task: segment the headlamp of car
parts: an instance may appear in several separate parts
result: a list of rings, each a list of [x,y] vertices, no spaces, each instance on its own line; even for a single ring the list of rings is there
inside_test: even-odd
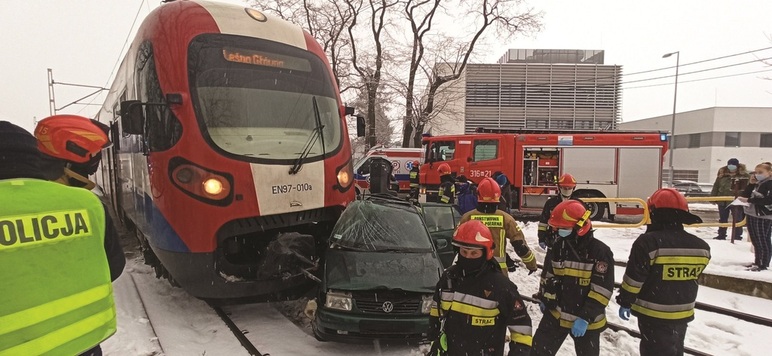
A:
[[[425,295],[422,297],[421,312],[423,314],[430,314],[432,304],[433,300],[433,296],[431,295]]]
[[[347,311],[351,311],[352,307],[352,302],[351,293],[347,292],[329,290],[326,297],[325,307],[331,309]]]

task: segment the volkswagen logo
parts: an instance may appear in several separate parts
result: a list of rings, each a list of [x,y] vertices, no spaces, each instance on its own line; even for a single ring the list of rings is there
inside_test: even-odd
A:
[[[382,304],[382,309],[385,313],[389,313],[393,311],[394,307],[393,303],[389,301],[387,301]]]

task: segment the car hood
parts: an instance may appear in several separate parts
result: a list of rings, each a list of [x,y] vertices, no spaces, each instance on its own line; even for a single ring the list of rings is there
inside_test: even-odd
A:
[[[329,249],[326,256],[325,269],[325,282],[328,289],[335,289],[352,291],[380,289],[400,289],[406,291],[425,293],[432,293],[442,271],[442,265],[432,252],[366,252]]]

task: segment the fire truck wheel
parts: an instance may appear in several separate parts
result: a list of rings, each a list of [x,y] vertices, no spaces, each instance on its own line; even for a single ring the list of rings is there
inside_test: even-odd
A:
[[[592,202],[590,203],[585,203],[585,204],[591,212],[590,219],[594,221],[596,221],[602,219],[605,214],[605,212],[607,208],[607,203],[600,203]]]

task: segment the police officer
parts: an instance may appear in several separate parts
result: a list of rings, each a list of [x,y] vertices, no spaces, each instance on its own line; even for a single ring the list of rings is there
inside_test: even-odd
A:
[[[431,307],[429,337],[433,341],[430,355],[503,355],[505,342],[506,330],[510,331],[509,356],[528,355],[532,341],[532,326],[531,321],[517,287],[512,281],[498,272],[498,267],[493,259],[494,241],[488,228],[479,221],[472,220],[461,224],[454,233],[452,243],[460,249],[457,262],[445,271],[438,282]]]
[[[684,341],[687,325],[694,317],[694,307],[698,289],[697,279],[710,260],[710,247],[705,241],[685,231],[683,225],[703,222],[699,217],[690,213],[686,199],[677,191],[671,188],[665,188],[657,191],[648,199],[651,221],[645,233],[639,236],[633,244],[624,277],[621,291],[617,298],[620,319],[628,320],[631,313],[638,317],[638,325],[642,336],[640,344],[640,354],[644,356],[652,355],[663,356],[684,355]]]
[[[607,245],[593,237],[589,210],[579,201],[569,200],[558,204],[552,212],[548,224],[557,233],[556,241],[546,254],[538,298],[543,304],[539,306],[545,311],[534,337],[532,356],[555,355],[569,332],[574,340],[576,355],[600,355],[599,336],[606,326],[605,309],[611,297],[614,284],[614,261],[612,252]]]
[[[437,170],[441,181],[438,194],[439,194],[439,202],[447,204],[455,204],[455,181],[451,174],[450,166],[446,163],[443,163],[438,166]]]
[[[549,230],[548,225],[548,221],[551,215],[552,210],[561,202],[571,199],[576,199],[573,195],[576,185],[576,180],[571,174],[565,173],[559,177],[557,183],[558,191],[558,195],[550,198],[546,201],[541,214],[538,226],[538,242],[540,247],[545,251],[552,243],[552,234]]]
[[[500,188],[496,181],[487,177],[480,181],[477,191],[478,195],[478,203],[476,208],[464,214],[459,223],[463,223],[470,220],[480,220],[489,228],[496,244],[495,256],[505,276],[508,270],[507,266],[506,239],[510,242],[515,251],[525,264],[528,270],[532,273],[537,270],[537,265],[535,257],[526,242],[522,231],[513,217],[499,209]]]
[[[420,163],[416,160],[412,162],[410,171],[409,172],[410,196],[410,199],[417,201],[419,196],[420,188],[419,175]]]
[[[0,121],[0,227],[0,277],[5,288],[0,299],[0,315],[14,315],[13,319],[2,322],[6,332],[0,335],[0,353],[25,355],[50,354],[75,355],[91,349],[116,331],[116,312],[112,294],[110,266],[106,246],[117,245],[117,241],[107,241],[105,234],[106,213],[98,198],[91,192],[47,181],[41,167],[41,155],[34,137],[22,128],[8,122]],[[84,148],[73,141],[70,149]],[[41,314],[40,309],[53,311]],[[119,257],[125,263],[122,252]]]

